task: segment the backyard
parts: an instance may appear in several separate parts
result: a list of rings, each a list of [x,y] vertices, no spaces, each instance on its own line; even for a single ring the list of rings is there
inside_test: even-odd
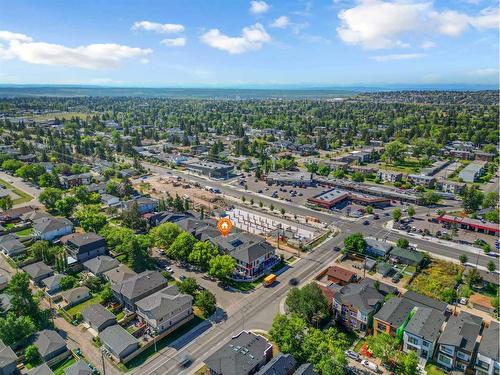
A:
[[[81,313],[82,310],[89,305],[93,304],[97,304],[101,301],[99,295],[94,295],[93,297],[79,304],[74,306],[67,310],[66,311],[70,316],[74,318],[76,314]]]
[[[453,299],[454,289],[457,283],[457,279],[461,277],[463,270],[463,266],[441,260],[433,259],[431,263],[417,275],[409,285],[408,289],[449,303]]]
[[[54,375],[63,375],[65,374],[64,370],[69,367],[76,363],[76,360],[72,355],[65,360],[61,362],[59,362],[56,366],[52,368]]]

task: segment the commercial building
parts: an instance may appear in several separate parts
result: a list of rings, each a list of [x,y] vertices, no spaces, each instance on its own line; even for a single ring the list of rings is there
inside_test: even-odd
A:
[[[330,209],[347,200],[351,201],[358,204],[367,206],[370,205],[376,207],[384,207],[390,205],[390,199],[361,193],[356,193],[338,189],[332,189],[307,199],[309,203],[326,209]]]
[[[296,186],[311,186],[314,182],[312,173],[307,172],[295,171],[280,171],[276,172],[270,172],[267,176],[266,180],[268,184],[276,184]]]
[[[207,161],[198,161],[184,164],[186,169],[191,172],[211,178],[216,179],[226,179],[230,177],[234,170],[234,167],[231,165]]]
[[[477,219],[473,219],[465,217],[454,216],[445,214],[446,215],[439,216],[435,219],[440,223],[454,224],[461,228],[487,234],[494,235],[498,235],[500,232],[500,224],[489,222],[484,222]]]

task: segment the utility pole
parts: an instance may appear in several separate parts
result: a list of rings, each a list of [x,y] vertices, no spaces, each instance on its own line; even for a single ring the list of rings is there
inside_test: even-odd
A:
[[[104,352],[101,347],[101,355],[102,363],[103,371],[103,375],[106,375],[106,369],[104,356]]]

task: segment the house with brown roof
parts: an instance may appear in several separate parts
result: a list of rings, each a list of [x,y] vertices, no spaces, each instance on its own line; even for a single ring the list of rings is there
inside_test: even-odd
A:
[[[328,281],[344,286],[349,284],[355,282],[357,278],[355,273],[346,269],[342,268],[338,266],[332,266],[327,269],[326,276]]]

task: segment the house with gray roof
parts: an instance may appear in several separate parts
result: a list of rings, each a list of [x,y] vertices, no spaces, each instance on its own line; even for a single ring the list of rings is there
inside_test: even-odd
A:
[[[402,338],[404,328],[410,319],[412,313],[416,306],[414,302],[404,298],[394,297],[389,299],[374,316],[374,335],[377,335],[381,333],[386,333],[394,337]]]
[[[30,375],[54,375],[53,371],[50,368],[46,363],[44,363],[30,370],[29,370],[27,374]]]
[[[456,370],[465,372],[473,362],[473,358],[477,347],[477,340],[482,328],[482,318],[470,314],[462,311],[458,316],[451,316],[438,340],[438,347],[435,357],[436,363],[450,371]]]
[[[500,349],[499,344],[500,330],[500,326],[498,322],[492,321],[488,327],[484,329],[477,353],[477,355],[474,366],[477,375],[492,375],[500,373]]]
[[[90,292],[89,288],[88,288],[84,286],[80,286],[82,287],[78,287],[62,292],[61,295],[63,299],[67,304],[66,308],[67,307],[71,307],[91,298]]]
[[[436,343],[444,326],[445,320],[445,315],[434,309],[426,307],[416,307],[416,308],[411,318],[405,328],[403,336],[403,351],[407,352],[411,350],[415,351],[419,357],[427,360],[432,358],[436,347]]]
[[[73,229],[73,224],[67,218],[59,217],[55,217],[49,216],[38,219],[33,222],[33,237],[43,240],[52,241],[58,238],[68,234],[72,233]]]
[[[298,367],[294,373],[292,374],[295,375],[318,375],[318,372],[315,371],[313,365],[310,363],[305,363]]]
[[[80,359],[75,363],[64,370],[65,375],[91,375],[93,374],[93,370],[91,369],[87,363]]]
[[[342,324],[348,328],[356,331],[365,332],[371,327],[373,315],[378,311],[384,300],[384,296],[375,288],[370,285],[350,284],[342,287],[335,295],[333,302],[333,308],[335,316]]]
[[[11,375],[17,373],[16,367],[18,358],[17,356],[11,348],[12,347],[5,345],[0,339],[0,375]]]
[[[418,251],[409,249],[404,249],[399,247],[395,247],[389,252],[390,258],[393,262],[398,263],[409,265],[417,267],[423,262],[424,258],[424,254]]]
[[[45,362],[47,362],[67,352],[69,353],[66,345],[66,341],[54,330],[45,329],[35,334],[35,339],[33,344],[36,346],[41,357]]]
[[[104,276],[107,280],[111,282],[112,285],[117,284],[119,284],[130,278],[136,277],[137,273],[132,270],[124,264],[120,264],[118,267],[114,267],[113,269],[104,272]]]
[[[26,266],[21,269],[27,273],[28,273],[33,282],[37,284],[41,282],[41,280],[42,280],[53,275],[55,271],[43,262],[41,261],[39,262],[33,263]]]
[[[136,310],[138,318],[145,323],[153,331],[160,333],[175,326],[182,321],[192,315],[193,297],[189,295],[180,293],[176,285],[171,285],[136,302]]]
[[[0,251],[4,253],[7,257],[8,256],[12,258],[15,257],[20,256],[26,253],[26,248],[24,244],[20,241],[18,236],[14,234],[10,233],[2,236],[0,236]]]
[[[414,302],[418,306],[429,307],[444,313],[447,311],[448,306],[446,303],[413,291],[408,291],[404,294],[404,298],[408,299]]]
[[[242,331],[237,335],[232,337],[229,341],[224,343],[220,348],[205,360],[205,364],[212,375],[250,375],[255,373],[267,363],[272,358],[272,347],[271,343],[261,336],[247,331]]]
[[[73,233],[61,238],[61,241],[64,245],[65,249],[68,254],[79,262],[84,262],[88,260],[104,254],[106,253],[106,242],[103,237],[92,232],[88,232],[86,233]]]
[[[104,347],[119,361],[128,356],[138,349],[139,345],[139,341],[128,332],[124,328],[119,325],[113,325],[106,328],[101,332],[99,333],[99,337]]]
[[[291,354],[286,354],[280,353],[274,357],[255,374],[258,375],[293,375],[295,367],[297,363],[295,359]]]
[[[44,287],[45,292],[50,295],[53,295],[61,291],[61,287],[60,283],[61,281],[64,277],[64,275],[57,273],[53,275],[42,280],[41,283]]]
[[[85,268],[96,276],[100,276],[106,272],[118,267],[121,263],[116,259],[106,255],[101,255],[103,256],[98,256],[88,260],[83,263],[84,268]]]
[[[145,271],[125,280],[120,283],[112,285],[113,296],[130,311],[135,311],[135,303],[140,300],[166,287],[168,284],[167,280],[157,271]]]
[[[373,238],[366,238],[365,240],[367,245],[365,251],[366,254],[376,257],[379,257],[386,258],[390,251],[393,247],[392,244],[389,243],[385,241],[381,241]]]
[[[116,316],[103,306],[100,304],[91,304],[82,310],[82,316],[84,321],[92,328],[97,332],[101,332],[103,330],[108,327],[116,324]]]

